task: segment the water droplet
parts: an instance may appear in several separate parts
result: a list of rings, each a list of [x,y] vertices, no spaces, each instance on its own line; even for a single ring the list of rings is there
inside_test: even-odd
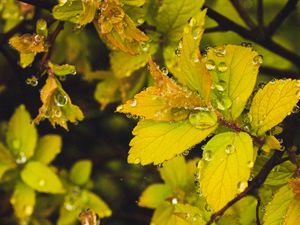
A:
[[[35,76],[31,76],[31,77],[26,79],[26,84],[34,87],[38,85],[38,80]]]
[[[165,67],[164,66],[161,70],[164,75],[168,75],[169,72],[167,68]]]
[[[239,193],[243,192],[245,190],[248,185],[249,184],[245,181],[240,181],[238,184],[238,189]]]
[[[253,168],[254,164],[255,163],[251,160],[250,159],[247,163],[248,168]]]
[[[189,25],[193,27],[194,25],[195,27],[196,22],[197,22],[195,18],[191,18],[189,22]]]
[[[285,146],[283,145],[281,145],[280,150],[280,151],[284,151],[285,150]]]
[[[178,204],[178,199],[176,198],[172,198],[171,203],[174,205]]]
[[[54,94],[54,100],[57,106],[62,107],[66,105],[68,101],[68,100],[67,96],[61,93],[62,92],[57,90]]]
[[[262,64],[263,62],[263,56],[262,55],[258,55],[253,58],[253,63],[254,65],[258,65],[258,66]]]
[[[203,152],[203,156],[204,160],[209,161],[213,160],[212,159],[212,152],[210,150],[206,150]]]
[[[235,150],[235,146],[231,144],[230,144],[226,146],[225,150],[226,154],[232,154]]]
[[[143,18],[139,18],[137,21],[137,22],[139,25],[144,23],[144,19]]]
[[[270,82],[270,84],[275,84],[276,80],[274,77]]]
[[[181,54],[181,50],[179,48],[175,50],[175,54],[176,56],[180,56]]]
[[[120,111],[123,110],[123,105],[119,105],[116,109],[116,111]]]
[[[212,60],[208,60],[206,63],[206,67],[209,71],[214,70],[216,66],[215,67],[215,62]]]
[[[299,113],[300,109],[300,107],[297,105],[295,105],[292,110],[292,113]]]
[[[187,26],[185,27],[184,28],[184,33],[188,34],[190,30],[191,29]]]
[[[134,161],[134,164],[138,164],[142,161],[141,160],[140,158],[136,158]]]
[[[38,185],[42,187],[45,186],[46,182],[44,179],[40,179],[38,182]]]
[[[141,46],[142,51],[147,52],[149,50],[149,46],[148,42],[141,42],[140,46]]]
[[[212,210],[212,208],[207,204],[205,204],[205,207],[204,207],[207,212],[211,212]]]
[[[219,84],[215,84],[215,86],[214,87],[219,91],[223,92],[225,90],[224,86],[223,86]]]
[[[189,150],[187,150],[182,153],[183,156],[187,156],[189,154]]]
[[[43,40],[43,36],[37,34],[37,35],[34,36],[34,41],[38,43],[42,41]]]
[[[191,113],[189,116],[189,122],[195,127],[201,129],[206,129],[214,126],[217,122],[217,117],[215,113],[211,112],[203,111],[198,111],[200,112]]]
[[[227,67],[228,68],[225,62],[220,62],[217,67],[217,70],[222,73],[227,71]]]
[[[258,84],[258,88],[260,89],[264,88],[266,84],[263,82],[262,82]]]
[[[214,48],[214,52],[216,55],[217,56],[221,57],[225,55],[226,54],[226,50],[225,46],[221,46]]]
[[[26,163],[27,159],[27,158],[24,152],[21,152],[17,154],[16,159],[16,163],[18,164],[22,164]]]
[[[246,47],[251,48],[252,46],[252,44],[247,42],[242,42],[241,45],[242,47]]]
[[[65,207],[67,209],[65,210],[72,211],[76,209],[76,205],[71,203],[72,202],[69,202],[65,203]]]
[[[136,107],[137,103],[137,101],[138,100],[134,99],[130,102],[130,106],[132,107]]]
[[[194,40],[198,39],[200,35],[201,31],[202,30],[198,27],[196,28],[192,31],[193,37]]]

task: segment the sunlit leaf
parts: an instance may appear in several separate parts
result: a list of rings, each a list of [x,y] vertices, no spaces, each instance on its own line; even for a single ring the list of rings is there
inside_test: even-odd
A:
[[[19,63],[22,68],[25,68],[31,65],[35,58],[35,53],[20,53],[20,63]]]
[[[259,90],[253,99],[249,114],[251,121],[252,128],[255,130],[258,135],[261,135],[278,124],[283,121],[284,118],[292,112],[293,108],[299,100],[300,96],[300,82],[296,80],[286,79],[288,80],[278,80],[269,82],[263,89]]]
[[[177,57],[173,51],[173,59],[175,56],[175,65],[169,65],[171,68],[174,75],[180,83],[186,86],[193,91],[197,91],[206,104],[208,104],[211,92],[212,78],[208,71],[200,53],[199,46],[200,41],[204,30],[204,18],[207,10],[204,10],[191,19],[190,23],[184,27],[183,38],[179,45],[178,49],[176,51]]]
[[[45,37],[46,39],[48,35],[47,22],[43,19],[39,19],[36,24],[36,32],[37,34]]]
[[[33,159],[37,161],[41,162],[45,164],[48,164],[54,160],[57,154],[59,154],[61,150],[62,141],[60,136],[58,135],[46,135],[39,139],[35,153]]]
[[[21,36],[15,36],[11,38],[10,37],[9,43],[11,46],[21,53],[27,54],[34,53],[38,53],[46,51],[44,40],[44,36],[43,36],[36,34],[25,34]]]
[[[10,200],[10,202],[13,206],[15,215],[19,219],[20,223],[25,222],[27,221],[34,211],[35,203],[36,199],[35,192],[32,188],[20,181],[16,185],[12,196]]]
[[[262,146],[262,150],[266,152],[267,153],[268,153],[272,150],[279,150],[281,149],[281,145],[278,139],[275,139],[277,138],[271,135],[269,137],[268,135],[265,139],[264,145]]]
[[[137,28],[132,20],[123,10],[120,5],[117,1],[110,0],[106,0],[101,3],[101,14],[98,20],[94,22],[97,31],[100,37],[106,41],[108,45],[115,49],[118,49],[127,53],[134,55],[140,53],[140,44],[144,42],[148,41],[149,38],[141,31]]]
[[[161,203],[167,199],[167,198],[172,196],[172,190],[169,185],[163,184],[152,184],[145,190],[144,190],[139,199],[139,206],[144,207],[153,208],[157,208]]]
[[[300,199],[300,178],[295,178],[297,179],[292,179],[289,181],[289,185],[291,188],[294,194],[295,194],[295,198]]]
[[[79,160],[81,161],[77,161],[72,167],[70,171],[70,180],[75,184],[80,186],[83,185],[89,180],[92,168],[92,164],[90,160]]]
[[[299,199],[297,200],[292,200],[289,205],[288,208],[285,218],[284,224],[287,225],[296,225],[300,220],[300,201]]]
[[[67,64],[61,65],[54,64],[50,62],[48,62],[49,69],[50,68],[53,72],[53,73],[59,76],[63,76],[71,74],[71,75],[75,75],[76,73],[76,71],[75,66]]]
[[[153,224],[162,225],[172,225],[176,224],[176,219],[175,215],[173,215],[174,210],[174,206],[171,203],[165,202],[163,203],[157,207],[151,220],[152,225]]]
[[[290,188],[286,185],[285,185],[276,192],[271,202],[267,205],[264,217],[263,216],[264,225],[278,225],[284,223],[286,214],[287,214],[288,207],[293,198],[293,193]]]
[[[214,211],[220,210],[223,207],[239,193],[243,191],[248,185],[248,180],[250,176],[251,168],[253,166],[254,158],[254,151],[251,137],[246,133],[238,133],[228,132],[226,133],[222,133],[215,136],[208,142],[204,149],[203,158],[200,162],[199,167],[200,171],[200,187],[202,192],[208,203]]]
[[[84,118],[83,114],[78,106],[72,104],[70,97],[67,94],[62,88],[60,83],[58,81],[54,76],[48,76],[46,83],[42,88],[40,97],[43,104],[40,108],[38,116],[34,120],[35,123],[39,123],[42,120],[46,118],[48,119],[52,126],[59,125],[68,130],[67,122],[69,121],[75,124],[78,120],[80,121]]]
[[[203,0],[190,0],[180,1],[168,0],[164,0],[159,8],[156,18],[156,24],[158,31],[164,34],[169,40],[174,41],[179,41],[182,36],[182,31],[184,26],[189,19],[195,15],[199,11],[202,6],[204,2]]]
[[[184,220],[181,222],[186,222],[186,224],[201,225],[207,224],[206,223],[203,217],[203,212],[197,207],[187,204],[177,204],[175,205],[174,216],[175,214],[177,218],[181,220],[178,221]],[[182,224],[180,223],[175,223],[178,224]]]
[[[37,140],[37,132],[35,127],[32,123],[30,114],[26,110],[24,105],[20,105],[15,111],[9,122],[8,129],[6,136],[6,142],[9,149],[13,154],[17,158],[21,156],[21,155],[25,157],[25,161],[33,155]]]
[[[59,178],[50,168],[43,164],[39,162],[35,161],[30,161],[32,162],[27,163],[21,173],[21,177],[24,182],[25,183],[32,188],[40,192],[51,193],[62,193],[64,192],[64,188]]]
[[[206,64],[207,69],[213,74],[214,92],[216,96],[215,104],[221,111],[230,108],[230,117],[233,119],[237,118],[242,112],[254,88],[260,63],[255,61],[257,58],[261,57],[251,48],[234,45],[225,45],[213,48],[209,48],[207,53]],[[222,103],[227,96],[229,103],[226,104]]]
[[[133,131],[133,133],[135,136],[130,143],[131,148],[129,152],[128,161],[130,163],[140,164],[144,165],[152,163],[156,165],[161,163],[172,158],[177,155],[182,153],[187,150],[191,148],[196,144],[200,142],[208,136],[212,132],[213,132],[216,126],[212,127],[208,129],[198,129],[194,127],[187,121],[182,121],[170,123],[166,122],[154,122],[146,120],[141,120],[137,125]]]
[[[134,99],[128,101],[123,105],[117,108],[117,112],[128,113],[133,115],[140,116],[144,118],[159,121],[167,121],[182,120],[187,118],[190,112],[186,109],[194,109],[203,105],[203,104],[199,96],[188,90],[183,88],[175,83],[172,79],[165,75],[157,66],[154,62],[150,61],[149,63],[150,67],[150,71],[155,81],[155,86],[150,87],[136,95]]]
[[[84,193],[86,196],[87,200],[85,203],[85,207],[88,208],[89,208],[94,211],[98,214],[100,218],[108,217],[111,216],[112,212],[108,206],[100,197],[93,193],[88,191],[84,191]]]

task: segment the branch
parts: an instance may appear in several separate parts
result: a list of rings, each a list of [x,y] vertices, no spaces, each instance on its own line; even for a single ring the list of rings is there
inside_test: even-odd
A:
[[[256,224],[258,225],[262,224],[260,222],[259,213],[259,209],[261,202],[261,201],[260,197],[257,197],[256,213]]]
[[[17,0],[34,6],[41,8],[51,10],[54,6],[58,4],[58,1],[56,0]]]
[[[207,14],[210,18],[214,19],[217,23],[225,29],[233,31],[238,34],[242,37],[244,38],[252,41],[259,44],[270,51],[279,55],[295,64],[296,66],[300,67],[300,56],[292,52],[281,46],[269,38],[266,37],[261,35],[262,34],[257,34],[256,30],[251,31],[246,29],[240,25],[231,20],[212,9],[206,6],[203,7],[208,9]]]
[[[234,7],[238,13],[239,15],[247,25],[249,28],[253,29],[257,26],[255,24],[250,17],[247,11],[240,2],[239,0],[230,0],[231,3]]]
[[[285,8],[282,8],[273,20],[272,20],[267,28],[267,35],[270,37],[274,34],[284,21],[290,14],[290,13],[296,9],[297,4],[299,0],[289,0],[284,7]]]
[[[210,27],[205,29],[204,32],[205,33],[220,32],[224,32],[229,30],[227,29],[226,29],[220,26],[216,26],[214,27]]]
[[[280,78],[288,78],[299,79],[300,77],[300,72],[297,73],[297,72],[289,70],[278,69],[276,68],[264,66],[263,66],[261,67],[260,68],[260,72],[268,75],[272,75],[273,77]]]
[[[263,6],[263,0],[257,0],[257,21],[260,28],[263,28],[264,26],[264,21]]]

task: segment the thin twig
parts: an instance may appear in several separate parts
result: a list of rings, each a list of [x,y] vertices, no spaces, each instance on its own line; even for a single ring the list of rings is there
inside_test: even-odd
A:
[[[262,28],[264,27],[264,17],[263,4],[263,0],[257,0],[257,22],[259,27]]]
[[[238,13],[239,15],[250,29],[255,29],[256,25],[255,24],[250,17],[247,11],[240,2],[239,0],[230,0],[231,3],[234,7]]]
[[[256,224],[258,225],[262,224],[260,222],[259,214],[259,211],[261,203],[261,201],[260,197],[257,197],[256,213]]]
[[[295,10],[298,2],[300,0],[289,0],[286,4],[279,12],[275,17],[270,23],[268,26],[267,31],[267,35],[270,37],[274,34],[284,21],[291,13],[291,12]]]
[[[219,25],[225,27],[223,28],[229,30],[233,31],[238,34],[242,37],[246,39],[250,40],[259,44],[272,52],[277,54],[290,61],[296,65],[296,66],[300,67],[300,56],[292,52],[278,44],[269,38],[267,38],[264,36],[257,34],[257,30],[251,31],[250,31],[238,24],[217,12],[209,7],[205,6],[203,7],[208,9],[207,14],[210,18],[214,19]]]

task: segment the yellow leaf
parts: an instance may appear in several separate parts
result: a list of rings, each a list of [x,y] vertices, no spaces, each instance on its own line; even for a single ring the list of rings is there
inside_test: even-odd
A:
[[[133,131],[133,133],[135,136],[130,143],[131,148],[129,152],[128,161],[130,163],[140,164],[144,165],[152,163],[156,165],[161,163],[174,157],[193,147],[196,144],[200,142],[208,136],[212,132],[216,129],[217,126],[207,129],[198,129],[194,127],[187,121],[182,121],[170,123],[168,122],[154,122],[146,120],[141,120],[137,125]]]
[[[101,8],[101,14],[98,20],[93,22],[100,37],[101,37],[112,47],[133,55],[140,53],[140,43],[148,41],[149,38],[141,31],[137,28],[132,20],[123,10],[119,2],[112,0],[106,0],[101,3],[100,10]]]
[[[267,153],[268,153],[272,150],[281,150],[281,145],[279,141],[278,141],[276,137],[272,136],[267,136],[265,139],[264,145],[262,146],[262,150],[266,152]]]
[[[149,62],[150,67],[150,71],[155,81],[155,87],[150,87],[136,95],[134,99],[128,101],[123,105],[117,108],[117,112],[128,113],[136,116],[140,116],[144,118],[159,121],[176,121],[186,119],[190,113],[187,109],[191,110],[204,105],[198,95],[178,85],[170,78],[164,74],[162,72],[153,61]]]
[[[285,218],[284,224],[287,225],[295,225],[299,224],[300,218],[300,200],[298,199],[299,200],[294,200],[289,204],[287,212]]]
[[[53,75],[49,75],[46,81],[46,83],[42,88],[40,97],[43,104],[40,108],[38,116],[34,120],[35,123],[39,123],[42,120],[47,118],[53,127],[57,124],[68,130],[67,121],[74,123],[76,123],[78,119],[80,121],[84,118],[83,114],[78,106],[72,104],[71,100],[67,94],[62,88],[58,81]]]
[[[158,206],[155,211],[151,220],[151,224],[164,225],[172,225],[176,224],[177,225],[176,220],[176,216],[172,213],[174,213],[174,207],[171,203],[165,202],[164,202]]]
[[[214,93],[217,99],[221,99],[228,95],[230,101],[229,108],[231,107],[230,112],[230,117],[235,120],[242,112],[244,108],[246,103],[252,92],[255,85],[259,67],[260,63],[256,62],[257,58],[260,57],[256,52],[251,49],[251,48],[233,45],[226,45],[213,48],[209,48],[206,59],[206,66],[214,78]],[[216,104],[220,110],[225,110],[222,108]]]
[[[300,178],[295,178],[297,179],[293,179],[289,181],[289,185],[294,193],[296,198],[299,200],[300,200]]]
[[[46,50],[44,40],[44,36],[43,36],[36,34],[25,34],[21,36],[15,36],[11,38],[10,37],[9,43],[11,46],[21,53],[27,54],[34,53],[45,52]]]
[[[300,94],[300,81],[288,79],[286,80],[278,80],[269,82],[264,88],[258,91],[253,100],[250,109],[249,116],[251,120],[251,125],[255,132],[259,135],[261,135],[281,122],[282,122],[285,117],[290,114],[293,108],[299,100]]]
[[[200,41],[204,30],[204,18],[207,10],[204,10],[191,19],[190,24],[184,27],[183,38],[179,45],[181,45],[177,51],[180,51],[178,58],[177,56],[176,64],[170,67],[173,67],[172,71],[179,82],[186,86],[192,90],[198,92],[201,97],[207,105],[209,100],[211,91],[212,78],[207,69],[200,53],[199,46]]]
[[[218,211],[223,207],[239,193],[243,191],[248,185],[248,180],[250,176],[251,168],[253,166],[254,158],[254,151],[251,137],[246,133],[238,133],[229,132],[225,133],[222,133],[215,136],[209,141],[205,147],[203,154],[203,158],[200,162],[199,166],[200,178],[200,187],[204,197],[206,198],[207,203],[211,206],[214,211]]]

